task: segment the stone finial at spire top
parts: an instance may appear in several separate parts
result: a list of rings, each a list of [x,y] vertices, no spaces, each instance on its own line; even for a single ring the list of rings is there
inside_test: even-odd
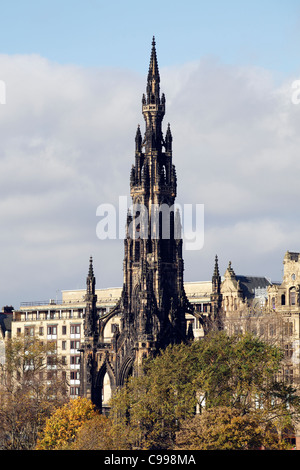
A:
[[[227,273],[230,277],[235,277],[235,273],[232,267],[232,264],[230,260],[228,266],[228,267],[225,274]]]

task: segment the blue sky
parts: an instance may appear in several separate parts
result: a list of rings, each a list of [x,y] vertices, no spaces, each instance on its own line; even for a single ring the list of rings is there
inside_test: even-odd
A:
[[[161,64],[166,66],[194,61],[204,56],[211,55],[225,63],[261,66],[284,74],[293,72],[300,69],[298,64],[300,35],[300,5],[298,0],[261,0],[257,1],[229,0],[214,0],[210,1],[196,0],[152,0],[148,2],[135,0],[120,1],[86,0],[12,0],[8,2],[1,2],[0,49],[2,53],[15,54],[25,54],[36,53],[53,61],[63,64],[70,63],[88,66],[102,66],[125,67],[143,72],[148,63],[149,44],[154,33],[157,39]]]
[[[137,124],[144,128],[140,100],[145,89],[153,34],[156,38],[162,90],[166,94],[167,106],[163,130],[170,121],[173,137],[173,161],[178,172],[178,203],[205,204],[205,235],[203,249],[196,251],[184,251],[185,281],[209,280],[212,274],[215,254],[219,255],[220,271],[223,275],[230,260],[237,274],[266,276],[276,281],[281,280],[283,256],[286,251],[300,251],[299,183],[300,165],[300,106],[292,102],[293,82],[300,79],[300,2],[292,0],[229,1],[173,0],[129,1],[72,0],[0,1],[0,79],[6,83],[7,102],[0,109],[0,305],[12,304],[17,308],[21,301],[42,300],[56,297],[59,290],[84,288],[89,259],[93,255],[98,288],[122,285],[123,240],[99,240],[96,235],[98,205],[102,203],[117,204],[119,196],[129,196],[129,176],[134,157],[134,141]]]

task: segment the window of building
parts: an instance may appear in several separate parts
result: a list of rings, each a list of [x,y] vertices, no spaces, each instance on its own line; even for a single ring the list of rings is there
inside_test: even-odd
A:
[[[78,355],[73,355],[75,356],[70,356],[70,368],[73,369],[78,369],[80,366],[80,356]]]
[[[80,324],[74,324],[70,326],[70,334],[72,339],[76,338],[80,338]]]
[[[55,356],[51,356],[51,355],[47,357],[47,369],[55,369],[57,365],[57,361]]]
[[[293,354],[293,348],[292,344],[288,343],[289,344],[285,344],[284,348],[284,352],[285,358],[291,358]]]
[[[79,387],[70,387],[70,395],[74,397],[78,396],[79,394]]]
[[[43,327],[39,327],[39,336],[43,336],[44,332],[44,328]]]
[[[57,325],[48,325],[47,328],[47,339],[56,339],[57,337]]]
[[[25,336],[34,336],[34,326],[25,326],[24,331]]]
[[[80,341],[72,340],[71,340],[70,344],[70,348],[71,350],[75,350],[77,351],[80,347]]]
[[[285,294],[282,294],[281,299],[281,305],[283,305],[284,307],[285,303]]]
[[[80,379],[80,372],[76,370],[77,371],[71,371],[70,374],[70,380],[73,381],[79,381]]]
[[[284,334],[285,336],[289,336],[293,335],[293,323],[291,322],[285,322],[284,325]]]
[[[290,289],[290,304],[291,306],[296,305],[296,291],[294,287]]]
[[[67,331],[67,328],[64,324],[62,327],[62,335],[66,335]]]

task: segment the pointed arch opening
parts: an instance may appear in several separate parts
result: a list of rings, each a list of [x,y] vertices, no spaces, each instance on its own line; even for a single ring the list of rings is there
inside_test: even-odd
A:
[[[108,364],[104,364],[101,368],[98,374],[95,386],[94,391],[93,401],[99,410],[104,414],[109,414],[109,401],[112,395],[112,391],[114,390],[114,385],[115,381],[111,370]]]
[[[106,372],[103,378],[102,389],[102,405],[107,406],[108,406],[110,398],[111,398],[112,394],[112,390],[110,378],[108,372]]]
[[[118,385],[122,387],[127,381],[129,377],[133,375],[133,359],[132,357],[128,357],[123,363],[121,367],[118,381]]]

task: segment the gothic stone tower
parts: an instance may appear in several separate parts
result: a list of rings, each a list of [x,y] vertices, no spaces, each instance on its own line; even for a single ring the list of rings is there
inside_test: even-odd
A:
[[[221,281],[221,277],[219,272],[218,258],[216,254],[215,259],[215,263],[214,270],[212,278],[212,282],[211,305],[211,313],[209,318],[207,322],[205,323],[204,328],[205,333],[213,329],[217,329],[219,330],[223,329],[222,316],[221,310],[222,306]]]
[[[142,99],[142,111],[145,121],[145,132],[143,137],[138,125],[135,141],[135,162],[130,173],[130,185],[132,201],[132,209],[127,216],[126,237],[124,241],[124,261],[123,266],[124,278],[122,294],[118,304],[108,314],[95,319],[95,291],[87,291],[87,298],[90,306],[86,313],[85,326],[86,337],[82,349],[82,394],[90,397],[101,409],[104,383],[109,380],[112,389],[123,385],[129,375],[139,375],[142,359],[164,348],[169,344],[186,341],[186,329],[185,312],[193,312],[184,291],[181,228],[179,213],[174,210],[177,184],[175,167],[172,163],[172,137],[169,124],[164,138],[162,130],[162,123],[165,113],[165,96],[160,94],[160,79],[154,37],[153,39],[146,91]],[[89,273],[87,289],[92,289],[92,277]],[[111,340],[107,339],[111,332]]]

